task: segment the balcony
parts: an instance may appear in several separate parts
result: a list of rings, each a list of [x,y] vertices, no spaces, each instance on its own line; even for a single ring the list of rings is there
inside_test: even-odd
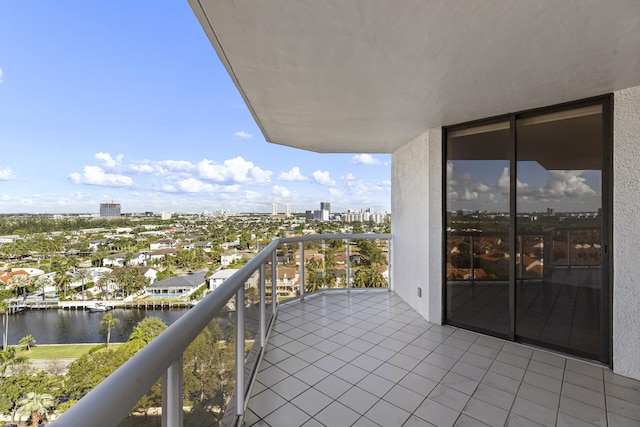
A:
[[[226,407],[221,425],[292,426],[326,426],[531,425],[638,425],[640,421],[640,382],[613,374],[609,368],[476,333],[428,322],[392,291],[393,283],[389,289],[357,289],[353,267],[347,260],[344,273],[331,289],[322,285],[317,292],[308,293],[310,271],[299,264],[299,297],[274,303],[265,296],[268,285],[275,296],[279,268],[283,244],[290,252],[299,244],[300,259],[304,259],[305,243],[333,240],[346,242],[346,259],[351,261],[350,249],[352,240],[374,240],[391,254],[390,235],[326,235],[275,240],[245,266],[58,419],[55,425],[84,426],[98,419],[101,425],[116,425],[129,416],[141,398],[162,378],[161,416],[154,425],[172,426],[203,425],[203,416],[209,417],[206,425]],[[188,348],[221,315],[236,333],[225,340],[235,355],[234,379],[229,378],[212,387],[236,389],[222,405],[212,398],[198,402],[186,389],[187,376],[194,367]],[[248,283],[257,283],[258,295],[251,298]],[[219,366],[210,366],[203,377],[213,377]],[[233,313],[222,312],[231,305]]]
[[[582,425],[637,426],[640,422],[640,382],[616,375],[606,367],[553,353],[452,327],[429,323],[392,292],[368,290],[323,293],[280,306],[244,419],[246,426],[468,426],[567,426]]]

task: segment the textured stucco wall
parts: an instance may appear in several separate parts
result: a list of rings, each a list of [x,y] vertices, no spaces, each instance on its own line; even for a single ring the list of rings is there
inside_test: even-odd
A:
[[[392,283],[397,294],[429,321],[441,324],[442,316],[442,277],[441,273],[442,239],[442,154],[441,128],[427,130],[395,151],[392,157],[392,193],[391,197],[393,242],[392,263]],[[422,298],[417,297],[417,287],[422,287]]]
[[[613,161],[614,165],[613,218],[613,363],[614,372],[640,380],[640,86],[614,92],[614,134]]]

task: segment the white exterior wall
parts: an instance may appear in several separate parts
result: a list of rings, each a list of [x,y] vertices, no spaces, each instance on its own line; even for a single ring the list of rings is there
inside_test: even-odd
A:
[[[426,131],[395,151],[392,157],[392,188],[391,197],[393,242],[392,253],[392,284],[395,292],[428,321],[440,324],[442,320],[442,157],[442,130],[439,128]],[[418,287],[422,288],[422,297],[418,297]]]
[[[613,161],[614,171],[613,182],[614,186],[613,197],[613,352],[613,368],[616,373],[640,380],[640,86],[614,92],[614,134]]]

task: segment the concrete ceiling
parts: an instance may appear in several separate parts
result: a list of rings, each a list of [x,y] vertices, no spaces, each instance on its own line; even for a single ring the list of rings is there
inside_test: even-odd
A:
[[[640,84],[640,0],[535,0],[457,0],[189,0],[194,12],[261,129],[267,141],[319,152],[351,152],[390,153],[426,129],[585,98]]]

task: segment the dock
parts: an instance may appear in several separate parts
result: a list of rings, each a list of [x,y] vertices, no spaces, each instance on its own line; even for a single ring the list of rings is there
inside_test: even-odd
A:
[[[13,314],[21,311],[30,310],[57,309],[70,310],[87,310],[95,305],[96,301],[40,301],[26,301],[16,305],[9,306],[9,313]],[[122,301],[115,300],[113,301],[100,301],[114,308],[131,309],[156,310],[183,308],[190,308],[190,302],[186,301],[168,301],[158,300]]]

